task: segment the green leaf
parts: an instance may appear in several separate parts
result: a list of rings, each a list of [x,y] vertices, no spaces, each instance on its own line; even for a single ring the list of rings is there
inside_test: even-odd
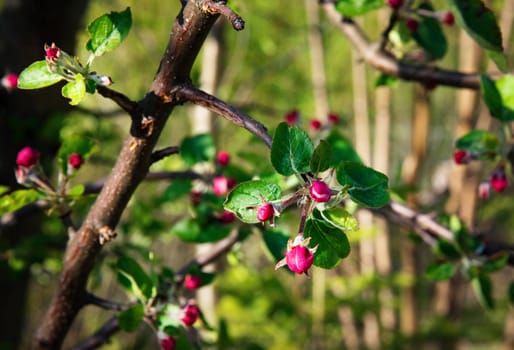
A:
[[[157,290],[156,286],[150,277],[135,260],[127,256],[121,256],[118,260],[115,266],[117,273],[118,280],[122,286],[140,300],[146,302],[151,298],[155,297]]]
[[[514,75],[510,74],[506,74],[494,82],[497,89],[501,97],[502,105],[502,121],[514,121]]]
[[[361,160],[357,153],[353,147],[350,141],[343,136],[338,133],[337,131],[333,130],[329,135],[326,141],[331,145],[332,153],[332,157],[331,166],[335,166],[344,161],[361,162]]]
[[[388,86],[390,87],[395,85],[398,80],[398,78],[394,76],[383,73],[380,73],[378,77],[376,78],[375,83],[375,87]]]
[[[412,35],[415,41],[431,55],[437,59],[443,58],[447,51],[447,40],[441,28],[440,21],[434,18],[422,16],[417,29]],[[423,3],[418,8],[429,11],[433,11],[433,7],[427,3]]]
[[[83,194],[85,190],[85,186],[82,184],[78,184],[70,189],[67,194],[68,196],[75,197],[79,197]]]
[[[449,279],[454,276],[457,270],[455,264],[450,262],[439,263],[435,262],[430,264],[427,268],[425,275],[429,278],[436,281],[440,281]]]
[[[502,52],[495,51],[491,50],[485,50],[485,51],[487,55],[495,64],[500,71],[506,74],[508,70],[507,59],[504,53]]]
[[[29,204],[34,202],[39,199],[46,197],[39,192],[33,189],[21,189],[13,192],[8,195],[4,195],[0,197],[0,215],[3,215],[7,213],[13,212]]]
[[[84,97],[86,92],[86,88],[84,78],[81,74],[75,74],[75,81],[69,82],[65,85],[63,87],[61,91],[63,97],[70,99],[70,105],[77,105],[81,102]]]
[[[487,260],[482,263],[482,270],[485,272],[490,273],[498,271],[507,265],[509,258],[509,254],[505,253],[502,253],[502,254],[493,258],[491,258]]]
[[[340,261],[340,259],[346,258],[350,252],[350,247],[348,239],[345,233],[341,230],[329,224],[327,221],[323,220],[319,212],[315,211],[313,216],[306,221],[304,234],[306,238],[311,236],[310,246],[313,247],[318,245],[318,249],[315,254],[314,265],[322,268],[329,269],[335,267]]]
[[[60,75],[56,74],[49,71],[45,60],[41,61],[37,61],[33,63],[28,67],[23,70],[20,74],[18,80],[18,89],[37,89],[47,87],[55,84],[64,78]]]
[[[167,304],[157,315],[157,323],[158,329],[164,331],[168,328],[175,329],[180,327],[181,323],[180,319],[181,311],[180,306],[173,304]]]
[[[134,305],[126,310],[122,311],[118,316],[118,321],[121,329],[128,332],[132,332],[137,330],[142,322],[144,315],[144,306],[138,303]]]
[[[172,233],[184,241],[194,243],[203,243],[219,241],[229,235],[231,227],[225,224],[217,222],[212,222],[205,226],[201,226],[197,221],[190,219],[183,219],[176,223],[172,229]]]
[[[289,239],[289,235],[285,231],[278,229],[272,229],[265,231],[262,235],[265,245],[275,260],[277,262],[281,260],[284,256],[284,254],[287,248],[287,243]]]
[[[326,170],[330,167],[331,163],[332,155],[330,144],[325,140],[321,140],[317,147],[315,148],[310,164],[310,168],[313,173],[317,173],[322,172]]]
[[[336,173],[336,177],[339,183],[344,186],[348,186],[348,193],[352,200],[363,206],[370,207],[381,207],[387,204],[390,199],[388,188],[388,179],[385,175],[366,166],[361,163],[353,162],[342,162],[337,168]]]
[[[502,98],[493,80],[491,80],[488,76],[484,74],[480,74],[480,87],[483,98],[489,110],[491,115],[495,118],[502,120],[503,114],[503,109]]]
[[[496,134],[483,130],[479,130],[475,129],[460,138],[456,142],[456,148],[459,149],[465,150],[479,154],[490,153],[497,153],[499,150],[500,142]]]
[[[225,209],[234,212],[241,221],[248,223],[258,223],[257,216],[257,211],[259,207],[265,203],[275,201],[281,199],[281,191],[279,186],[274,183],[262,180],[256,180],[241,183],[236,186],[228,195],[224,205]]]
[[[344,15],[349,17],[362,15],[366,13],[384,6],[384,0],[339,0],[336,4],[336,8],[338,12],[342,13]]]
[[[279,124],[275,132],[271,149],[271,162],[276,171],[280,174],[286,176],[295,174],[307,173],[310,169],[310,162],[313,154],[314,146],[306,133],[296,126],[289,126],[284,122]]]
[[[183,141],[180,147],[180,154],[183,160],[189,165],[193,165],[200,162],[209,161],[213,160],[215,156],[216,152],[216,148],[211,134],[200,134],[195,136],[186,137]]]
[[[335,227],[339,228],[344,231],[354,231],[358,230],[358,222],[356,218],[346,210],[340,207],[337,207],[324,210],[321,213],[322,217]]]
[[[161,195],[160,200],[162,202],[171,202],[176,200],[187,194],[191,193],[192,185],[191,180],[176,179],[171,182],[166,188]]]
[[[91,157],[94,153],[98,152],[99,148],[96,142],[90,138],[76,135],[73,135],[64,139],[58,152],[58,161],[60,169],[64,174],[68,174],[68,159],[71,154],[77,153],[81,155],[85,161]]]
[[[130,30],[132,24],[132,20],[130,8],[128,6],[127,9],[122,12],[112,12],[99,17],[90,24],[87,29],[91,37],[85,47],[96,56],[100,56],[107,52],[111,51],[118,47],[127,36]]]
[[[438,255],[439,256],[451,259],[455,259],[460,258],[461,254],[458,249],[454,244],[447,241],[443,239],[438,239],[437,245],[433,248],[434,253]]]
[[[492,283],[490,277],[486,274],[481,273],[476,277],[472,279],[471,283],[474,291],[481,305],[485,308],[490,309],[494,309],[494,301],[492,297]]]
[[[448,0],[452,7],[453,14],[455,15],[456,23],[460,26],[484,49],[499,52],[503,51],[501,32],[495,17],[491,10],[480,0]]]

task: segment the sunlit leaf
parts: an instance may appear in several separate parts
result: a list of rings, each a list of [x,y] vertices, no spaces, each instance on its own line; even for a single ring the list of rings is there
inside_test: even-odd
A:
[[[138,329],[143,320],[144,314],[144,306],[139,303],[134,305],[126,310],[122,311],[118,316],[118,321],[121,329],[128,332],[132,332]]]
[[[56,74],[49,71],[45,60],[41,61],[37,61],[33,63],[28,67],[23,70],[20,74],[18,80],[18,89],[37,89],[47,87],[55,84],[64,78],[60,75]]]
[[[85,47],[96,56],[100,56],[107,52],[111,51],[118,47],[126,37],[130,30],[132,24],[132,20],[130,8],[128,8],[121,12],[113,12],[103,15],[96,19],[88,26],[87,30],[91,37]]]

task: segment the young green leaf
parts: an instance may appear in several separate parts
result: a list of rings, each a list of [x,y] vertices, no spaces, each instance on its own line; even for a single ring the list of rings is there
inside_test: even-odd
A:
[[[397,78],[394,76],[383,73],[380,73],[378,77],[376,78],[374,86],[377,87],[385,86],[389,86],[389,87],[393,86],[398,82],[398,78]]]
[[[63,97],[70,99],[70,105],[77,105],[81,102],[85,95],[86,89],[84,77],[80,74],[76,74],[75,81],[68,82],[66,85],[64,85],[61,91]]]
[[[480,74],[480,87],[483,98],[490,112],[493,117],[503,121],[503,107],[502,98],[498,90],[494,81],[484,74]]]
[[[160,199],[162,203],[175,201],[185,195],[191,193],[192,185],[191,180],[182,179],[178,179],[172,181],[161,194]]]
[[[55,84],[64,78],[60,75],[56,74],[49,71],[45,60],[41,61],[37,61],[33,63],[28,67],[23,70],[20,74],[18,80],[18,89],[37,89],[47,87]]]
[[[126,37],[130,30],[132,24],[132,20],[130,8],[127,7],[127,9],[121,12],[113,12],[103,15],[96,19],[88,26],[87,30],[91,37],[85,47],[96,56],[100,56],[107,52],[111,51],[118,47]]]
[[[335,207],[325,210],[321,211],[322,217],[334,226],[344,231],[354,231],[358,230],[358,222],[356,218],[346,210],[340,207]]]
[[[314,149],[312,142],[304,131],[296,126],[289,126],[284,122],[279,124],[275,132],[271,149],[271,162],[276,171],[280,174],[286,176],[304,173],[310,171],[310,163]]]
[[[496,134],[483,130],[478,130],[476,129],[463,136],[457,140],[455,146],[459,149],[465,150],[479,154],[493,153],[497,153],[499,150],[500,142]]]
[[[144,315],[144,306],[139,303],[134,305],[126,310],[122,311],[118,316],[118,321],[121,329],[127,332],[132,332],[137,330],[142,322]]]
[[[498,79],[494,81],[494,83],[501,97],[502,105],[502,121],[514,121],[514,75],[510,74],[506,74]]]
[[[346,258],[350,252],[350,247],[348,239],[345,233],[341,230],[333,226],[323,219],[319,213],[320,212],[315,211],[313,216],[306,221],[304,234],[306,238],[311,236],[310,246],[313,247],[319,245],[315,254],[314,265],[320,267],[328,269],[335,267],[339,263],[340,259]]]
[[[331,166],[335,166],[344,161],[361,162],[361,160],[353,146],[351,142],[346,138],[338,133],[337,131],[333,130],[329,135],[326,140],[331,146],[332,151],[332,155]]]
[[[425,274],[429,278],[436,281],[440,281],[449,279],[454,276],[457,270],[455,264],[451,262],[447,262],[441,263],[434,262],[428,266]]]
[[[168,328],[175,329],[179,328],[181,324],[180,318],[181,310],[179,306],[174,304],[167,304],[161,311],[157,316],[157,325],[160,330],[164,331]]]
[[[353,162],[343,162],[336,168],[336,177],[339,183],[344,186],[348,186],[348,193],[352,200],[363,206],[370,207],[381,207],[387,204],[390,199],[388,188],[388,178],[383,174],[370,168],[365,166],[361,163]]]
[[[366,13],[384,6],[384,0],[338,0],[336,3],[336,10],[346,16],[352,17],[353,16],[357,16],[366,14]]]
[[[316,174],[317,173],[322,172],[326,170],[330,167],[332,156],[331,148],[329,143],[325,140],[321,140],[317,147],[315,148],[310,164],[311,171]]]
[[[447,40],[441,28],[440,22],[436,19],[429,17],[422,17],[417,28],[412,34],[415,41],[432,56],[437,59],[443,58],[447,51]],[[428,11],[433,11],[433,7],[427,3],[423,3],[418,8]]]
[[[481,305],[485,308],[490,309],[494,309],[494,301],[492,295],[492,283],[490,277],[486,274],[480,273],[477,277],[473,278],[471,282],[473,288]]]
[[[144,302],[156,296],[157,289],[149,275],[147,274],[135,260],[127,256],[121,256],[118,260],[115,266],[116,267],[118,280],[122,286],[140,300]]]
[[[488,51],[494,52],[502,55],[503,49],[501,32],[499,26],[493,13],[481,0],[447,0],[450,2],[457,24],[463,28],[481,47]],[[499,67],[500,69],[505,67]]]
[[[186,137],[182,142],[180,149],[180,155],[185,162],[189,165],[193,165],[197,163],[206,161],[210,161],[214,159],[216,154],[216,148],[211,134],[200,134],[195,136]]]
[[[279,200],[281,196],[281,191],[279,186],[274,183],[262,180],[257,180],[240,183],[229,193],[227,199],[224,204],[225,209],[234,212],[241,221],[248,223],[258,223],[257,214],[259,207],[266,203]]]
[[[13,192],[7,195],[0,196],[0,215],[3,215],[7,213],[13,212],[29,204],[34,202],[39,199],[44,197],[44,195],[37,191],[33,189],[21,189]]]
[[[274,258],[276,262],[280,261],[284,256],[284,252],[286,251],[288,239],[289,239],[289,235],[285,232],[281,230],[277,229],[272,229],[262,233],[263,240],[268,250]]]

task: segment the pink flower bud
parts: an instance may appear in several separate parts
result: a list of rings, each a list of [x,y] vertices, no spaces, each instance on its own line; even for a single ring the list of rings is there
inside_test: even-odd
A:
[[[58,59],[60,55],[61,51],[60,48],[56,47],[55,43],[52,43],[51,47],[45,44],[45,55],[46,59],[50,61],[54,61]]]
[[[396,9],[401,7],[403,4],[403,0],[387,0],[388,3],[391,7]]]
[[[229,164],[230,160],[230,156],[228,152],[224,151],[219,151],[216,157],[216,161],[222,166],[225,166]]]
[[[198,307],[194,304],[187,304],[182,311],[182,315],[181,320],[185,325],[190,326],[194,324],[197,320],[199,315],[199,311]]]
[[[224,176],[218,176],[213,179],[213,191],[215,195],[220,196],[224,196],[234,187],[236,183],[235,179],[231,178],[228,178]]]
[[[326,202],[330,200],[332,193],[332,192],[329,186],[324,182],[319,180],[314,180],[316,181],[313,181],[309,189],[310,195],[313,200],[320,203],[322,202]]]
[[[286,252],[286,263],[290,270],[298,274],[306,273],[312,265],[314,260],[314,254],[306,247],[302,245],[296,245]]]
[[[408,28],[412,33],[417,31],[419,25],[419,21],[416,19],[412,18],[408,18],[406,21],[406,24]]]
[[[454,158],[455,163],[460,165],[469,163],[472,159],[473,158],[471,154],[467,151],[463,150],[456,150],[453,155],[453,160]]]
[[[455,20],[454,17],[453,13],[450,11],[448,11],[444,13],[441,20],[442,20],[443,23],[449,26],[451,26],[453,25]]]
[[[82,165],[84,161],[84,160],[81,154],[77,153],[72,153],[68,158],[68,165],[74,170],[78,170]]]
[[[340,119],[338,115],[334,113],[330,113],[328,116],[328,120],[330,124],[334,125],[339,124],[340,120]]]
[[[183,283],[184,287],[191,290],[195,290],[199,288],[201,286],[202,282],[201,277],[197,275],[193,275],[190,274],[186,275]]]
[[[176,345],[176,341],[173,337],[169,336],[160,341],[160,345],[162,350],[174,350]]]
[[[292,110],[285,115],[285,120],[287,123],[287,124],[291,126],[297,124],[299,121],[299,111],[297,110]]]
[[[13,73],[12,73],[5,75],[1,80],[0,84],[7,90],[12,90],[17,88],[18,84],[18,75]]]
[[[314,131],[316,131],[320,129],[322,125],[321,121],[317,120],[318,119],[314,119],[310,121],[310,128]]]
[[[478,190],[478,194],[481,199],[485,199],[489,198],[490,194],[490,184],[487,182],[483,182],[479,184]]]
[[[265,203],[265,204],[259,207],[257,211],[257,219],[262,222],[264,222],[272,219],[274,215],[274,209],[272,204],[270,203]]]
[[[236,219],[236,217],[234,213],[228,211],[224,211],[218,218],[222,223],[228,224],[233,223]]]
[[[162,331],[158,331],[157,334],[158,339],[162,350],[174,350],[176,345],[176,340],[172,337]]]
[[[40,153],[35,149],[28,146],[23,148],[18,152],[16,160],[16,164],[20,166],[26,167],[30,167],[35,165],[38,161],[40,156]]]
[[[508,184],[508,180],[505,171],[504,167],[497,167],[493,172],[490,177],[489,181],[491,186],[496,192],[500,192],[504,191]]]

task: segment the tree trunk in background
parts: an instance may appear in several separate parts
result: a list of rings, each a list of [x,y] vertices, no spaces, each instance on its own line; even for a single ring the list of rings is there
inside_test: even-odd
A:
[[[375,89],[375,123],[374,127],[373,168],[389,176],[391,115],[390,111],[391,105],[391,91],[389,87],[385,86]],[[378,274],[382,278],[390,276],[392,272],[392,266],[390,244],[390,234],[386,219],[375,217],[374,221],[377,231],[377,235],[375,239],[375,261]],[[380,307],[379,316],[381,327],[386,330],[393,331],[396,325],[396,318],[393,305],[394,301],[394,296],[391,288],[385,286],[379,290],[379,297]],[[390,14],[389,9],[378,10],[377,19],[378,23],[386,23]]]
[[[308,30],[307,32],[311,65],[311,79],[315,110],[315,118],[323,121],[327,121],[328,112],[329,108],[326,81],[324,57],[324,50],[320,28],[319,11],[319,5],[317,0],[305,0],[306,21]],[[325,308],[326,286],[326,270],[317,268],[312,270],[312,308],[311,312],[312,318],[312,336],[310,345],[312,349],[317,349],[327,347],[324,343],[324,322],[326,310]]]
[[[7,72],[17,73],[34,61],[44,59],[44,43],[55,42],[65,50],[74,51],[77,30],[83,28],[82,18],[88,5],[88,0],[62,1],[16,0],[5,0],[0,15],[0,76]],[[0,161],[0,185],[16,186],[13,171],[17,151],[23,146],[22,142],[31,139],[41,152],[55,151],[58,140],[51,144],[41,138],[39,131],[53,113],[69,110],[68,102],[58,93],[59,87],[34,92],[16,91],[9,93],[0,88]],[[20,341],[24,320],[28,315],[24,312],[30,273],[27,268],[14,277],[6,263],[3,259],[0,263],[0,286],[9,286],[9,288],[0,288],[1,311],[0,316],[0,349],[16,349]],[[0,225],[0,235],[9,247],[14,247],[25,237],[39,233],[39,215],[30,217],[9,227]],[[21,130],[23,130],[23,136],[18,138]]]
[[[410,153],[405,160],[402,167],[402,183],[410,187],[418,184],[420,168],[424,160],[426,153],[430,120],[429,101],[426,90],[419,85],[415,85],[415,101],[413,115],[413,121],[411,138],[411,149]],[[419,319],[415,301],[415,285],[402,289],[400,304],[400,327],[402,334],[409,336],[413,335],[417,329]],[[412,277],[416,283],[417,270],[416,259],[417,255],[415,243],[406,238],[402,240],[401,247],[402,272]],[[407,197],[407,205],[411,208],[416,208],[417,204],[417,198],[415,193],[410,193]]]
[[[222,48],[223,44],[223,30],[224,22],[217,20],[203,46],[202,61],[202,66],[200,76],[200,84],[199,88],[211,94],[216,95],[216,90],[218,86]],[[193,106],[192,111],[191,126],[192,134],[210,133],[216,138],[212,112],[203,107],[199,106]],[[217,298],[213,284],[210,284],[201,288],[197,292],[197,301],[204,315],[209,323],[215,325],[217,321],[215,311]],[[213,243],[206,243],[204,244],[197,244],[195,247],[197,256],[204,255],[212,249]],[[215,264],[204,267],[203,271],[213,272],[217,269]]]
[[[353,93],[353,103],[355,138],[355,148],[364,163],[369,166],[371,163],[371,147],[368,104],[369,100],[367,95],[366,74],[366,66],[360,60],[360,56],[352,49],[352,61],[353,65],[352,69]],[[374,238],[364,233],[366,237],[362,237],[359,243],[360,273],[364,275],[372,275],[375,273],[374,250]],[[376,314],[371,311],[367,311],[363,316],[363,339],[367,348],[372,349],[378,349],[380,346],[380,338],[378,322]],[[357,217],[361,232],[365,233],[370,232],[373,228],[373,218],[371,212],[364,210],[357,212]],[[372,290],[362,294],[367,298],[376,298]]]

